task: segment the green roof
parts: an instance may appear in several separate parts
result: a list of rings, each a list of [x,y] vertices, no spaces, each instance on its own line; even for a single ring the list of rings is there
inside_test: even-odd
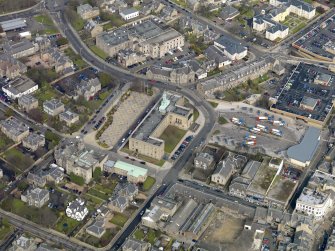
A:
[[[138,177],[147,175],[147,169],[139,167],[135,165],[121,161],[117,161],[114,166],[114,167],[127,171],[128,175],[135,176],[133,177]]]

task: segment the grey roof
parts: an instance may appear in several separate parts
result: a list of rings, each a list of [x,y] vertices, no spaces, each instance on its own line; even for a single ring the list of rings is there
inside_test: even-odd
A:
[[[68,110],[64,112],[59,115],[63,120],[70,121],[75,118],[79,116],[77,113],[72,112],[69,110]]]
[[[320,129],[313,127],[309,127],[302,140],[300,144],[290,147],[287,151],[287,153],[288,157],[302,162],[306,162],[311,160],[313,156],[318,145],[319,145]]]
[[[88,226],[86,230],[94,233],[99,236],[103,234],[105,231],[104,223],[104,219],[102,218],[98,218],[89,226]]]
[[[8,31],[16,29],[23,28],[27,27],[26,20],[22,18],[17,18],[15,19],[9,20],[1,22],[0,23],[0,24],[2,28],[5,32]]]
[[[29,105],[38,101],[35,97],[29,94],[25,95],[24,95],[18,98],[20,103],[25,105]]]
[[[291,0],[291,5],[295,6],[303,10],[308,12],[312,12],[315,8],[310,4],[306,2],[298,0]]]
[[[216,60],[214,61],[218,64],[222,63],[226,61],[229,61],[228,57],[224,55],[223,51],[219,48],[213,45],[211,45],[206,49],[204,53],[207,58],[211,60]]]
[[[37,133],[30,133],[27,137],[23,139],[23,142],[25,142],[31,145],[38,145],[42,142],[45,142],[45,138],[44,135],[41,135]]]
[[[122,250],[124,250],[131,251],[129,250],[135,251],[144,250],[142,249],[149,246],[149,244],[148,243],[138,240],[132,238],[128,238],[125,242],[123,246],[122,245]]]
[[[128,9],[124,9],[120,11],[120,14],[127,15],[132,14],[138,12],[139,12],[139,11],[133,8],[126,8]]]
[[[14,95],[18,95],[21,93],[23,93],[32,88],[36,86],[37,86],[37,84],[26,76],[22,75],[22,76],[17,77],[9,82],[8,84],[2,87],[3,90],[7,90],[11,92]]]
[[[314,107],[317,103],[318,101],[319,100],[305,95],[302,100],[301,103],[302,104],[307,106]]]
[[[56,99],[50,99],[52,100],[48,100],[43,103],[43,107],[44,106],[50,109],[50,110],[54,110],[64,105],[60,100]]]
[[[3,49],[4,51],[13,55],[20,52],[25,51],[29,49],[33,48],[36,46],[30,41],[25,39],[18,42],[9,42],[4,44]]]
[[[244,52],[244,51],[248,49],[246,47],[241,45],[238,41],[234,40],[231,39],[224,36],[221,36],[220,38],[215,41],[217,43],[224,47],[225,50],[231,54],[240,53]]]
[[[39,188],[32,188],[30,189],[29,189],[25,192],[27,197],[28,196],[30,197],[35,201],[40,202],[42,200],[47,196],[48,196],[49,192],[48,190]]]
[[[262,163],[261,162],[250,160],[252,161],[249,161],[243,170],[241,176],[248,179],[253,179],[253,178],[257,172]]]
[[[235,8],[230,5],[225,7],[224,7],[220,14],[221,18],[225,19],[229,19],[234,17],[235,16],[239,14],[239,11]]]
[[[9,117],[8,119],[0,121],[1,126],[7,131],[11,134],[17,136],[21,135],[21,134],[26,132],[29,131],[29,127],[26,124],[14,117]]]

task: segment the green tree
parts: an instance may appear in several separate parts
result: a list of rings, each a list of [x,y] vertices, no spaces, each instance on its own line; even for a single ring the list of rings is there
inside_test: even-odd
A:
[[[74,173],[70,173],[69,177],[72,182],[80,186],[83,186],[85,183],[84,178],[76,175]]]
[[[5,112],[5,116],[8,117],[10,117],[14,115],[14,111],[10,108],[7,108]]]
[[[102,171],[100,167],[98,167],[94,170],[93,174],[93,178],[96,182],[100,182],[101,181]]]

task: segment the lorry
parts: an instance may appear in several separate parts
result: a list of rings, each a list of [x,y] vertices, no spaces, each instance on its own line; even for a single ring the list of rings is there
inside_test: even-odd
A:
[[[274,120],[273,123],[273,125],[282,126],[284,126],[285,122],[283,121],[278,120]]]
[[[281,130],[276,129],[272,128],[274,129],[271,129],[271,134],[281,137],[282,137],[283,134]]]
[[[243,121],[244,120],[233,117],[231,120],[233,124],[240,125],[238,126],[243,125]]]
[[[262,131],[267,133],[268,131],[268,127],[265,126],[260,124],[257,124],[256,127],[257,128],[261,130]]]
[[[258,116],[257,119],[259,121],[264,121],[270,119],[268,117],[264,116]]]

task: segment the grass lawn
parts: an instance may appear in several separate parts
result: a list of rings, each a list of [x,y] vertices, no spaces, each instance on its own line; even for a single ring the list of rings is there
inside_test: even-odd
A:
[[[150,244],[154,245],[155,242],[157,238],[159,238],[161,234],[160,231],[152,230],[154,229],[149,229],[148,233],[147,234],[146,239]]]
[[[101,192],[96,190],[93,188],[91,188],[88,192],[88,194],[93,195],[91,196],[97,197],[103,200],[106,200],[110,197],[104,193]]]
[[[47,28],[39,32],[40,35],[50,35],[59,33],[59,31],[55,28]]]
[[[76,64],[79,69],[82,69],[88,66],[86,62],[82,59],[82,57],[74,52],[71,48],[67,48],[64,52],[74,63],[75,64]]]
[[[180,129],[174,126],[169,125],[162,134],[159,138],[165,141],[165,152],[170,153],[172,152],[180,141],[187,131],[185,130]]]
[[[103,59],[106,59],[108,56],[109,55],[95,45],[91,46],[90,45],[90,49],[98,56]]]
[[[209,101],[210,105],[214,108],[216,108],[218,105],[218,103],[211,101]]]
[[[34,95],[41,103],[47,100],[49,100],[55,98],[59,98],[59,94],[49,85],[45,85],[45,88],[44,86],[40,89],[35,92]]]
[[[126,222],[127,222],[128,218],[127,216],[121,213],[119,213],[115,212],[113,218],[109,221],[112,223],[118,226],[123,227]]]
[[[146,191],[150,190],[153,185],[154,185],[156,181],[155,178],[148,176],[144,183],[143,184],[143,190]]]
[[[13,232],[13,228],[9,225],[8,226],[2,225],[0,228],[0,241],[4,240],[5,238]]]
[[[145,236],[145,235],[142,229],[137,229],[134,233],[134,238],[138,240],[143,240]]]
[[[94,189],[101,192],[110,194],[110,196],[113,192],[115,187],[116,187],[117,183],[118,182],[113,180],[111,181],[106,185],[98,184],[97,183],[94,187]]]
[[[227,123],[228,121],[223,117],[219,117],[218,119],[218,123],[222,125]]]
[[[195,108],[194,107],[193,116],[193,120],[194,122],[198,119],[199,115],[199,111]]]
[[[88,193],[87,192],[84,196],[84,198],[86,201],[96,205],[100,205],[100,204],[105,201],[101,199],[91,195]]]
[[[27,219],[41,225],[46,227],[50,227],[54,225],[57,220],[58,217],[56,213],[52,211],[53,210],[45,206],[41,208],[31,207],[22,201],[11,197],[6,199],[1,203],[1,208],[5,210],[6,211],[11,212]]]
[[[184,8],[188,7],[187,6],[186,1],[182,0],[172,0],[173,2]]]
[[[36,21],[44,25],[53,26],[54,24],[50,17],[47,15],[37,15],[39,16],[34,16],[35,21]]]
[[[104,31],[106,31],[113,28],[114,27],[112,23],[108,23],[104,25],[103,26]]]
[[[15,148],[14,148],[7,150],[3,155],[5,160],[7,161],[15,167],[23,171],[27,168],[34,163],[33,159],[25,155],[17,149]]]
[[[71,233],[71,232],[81,223],[77,221],[66,216],[62,216],[62,218],[60,218],[55,227],[55,230],[62,233],[67,234]]]
[[[1,152],[7,149],[9,149],[7,148],[15,143],[1,132],[0,133],[0,150]]]

